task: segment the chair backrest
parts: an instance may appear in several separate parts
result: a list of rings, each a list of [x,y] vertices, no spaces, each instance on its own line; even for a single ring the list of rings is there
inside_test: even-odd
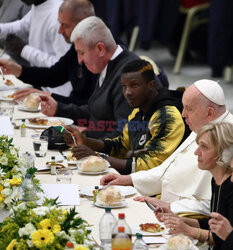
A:
[[[198,5],[205,3],[210,2],[210,0],[181,0],[181,6],[183,6],[185,8],[191,8]]]

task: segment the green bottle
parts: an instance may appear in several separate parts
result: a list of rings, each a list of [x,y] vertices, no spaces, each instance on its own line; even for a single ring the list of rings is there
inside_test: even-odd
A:
[[[26,137],[26,130],[25,119],[22,119],[22,123],[20,129],[21,137]]]

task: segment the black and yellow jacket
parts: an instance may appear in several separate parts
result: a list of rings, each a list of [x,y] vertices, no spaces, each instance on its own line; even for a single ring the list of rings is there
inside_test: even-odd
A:
[[[181,115],[178,109],[176,108],[177,102],[170,94],[169,90],[163,88],[156,97],[149,110],[145,113],[138,108],[135,108],[129,116],[127,121],[125,121],[125,125],[122,132],[118,137],[111,139],[108,138],[104,140],[106,153],[110,154],[110,156],[119,158],[126,159],[129,151],[141,151],[142,153],[136,159],[136,171],[151,169],[161,164],[164,160],[170,156],[179,145],[183,137],[185,129],[184,123]],[[132,156],[127,161],[125,174],[131,173],[132,167]],[[122,120],[118,122],[118,127],[122,124]]]

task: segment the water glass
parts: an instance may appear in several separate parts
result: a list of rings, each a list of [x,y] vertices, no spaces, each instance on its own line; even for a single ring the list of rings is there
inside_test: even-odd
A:
[[[72,170],[69,168],[60,168],[62,169],[57,169],[56,172],[56,183],[59,184],[70,184],[72,180]]]
[[[36,158],[37,157],[45,157],[48,149],[48,137],[46,136],[41,136],[38,134],[36,135],[32,135],[33,141],[33,146]]]
[[[10,119],[11,121],[13,116],[14,110],[14,105],[8,104],[1,104],[0,107],[0,116],[8,116]]]

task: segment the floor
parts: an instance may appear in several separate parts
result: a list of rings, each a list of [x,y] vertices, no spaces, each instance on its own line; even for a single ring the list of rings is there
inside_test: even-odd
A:
[[[219,82],[223,89],[225,94],[227,110],[228,109],[233,113],[233,82],[229,83],[224,82],[223,78],[217,79],[219,78],[211,78],[211,72],[210,67],[206,64],[190,63],[184,62],[180,74],[173,74],[174,61],[175,61],[173,56],[171,56],[167,48],[163,47],[155,42],[150,50],[146,51],[137,48],[135,52],[139,55],[144,55],[149,57],[155,61],[162,66],[167,74],[169,81],[170,85],[169,89],[175,89],[180,86],[188,86],[197,80],[204,79],[211,79]]]

